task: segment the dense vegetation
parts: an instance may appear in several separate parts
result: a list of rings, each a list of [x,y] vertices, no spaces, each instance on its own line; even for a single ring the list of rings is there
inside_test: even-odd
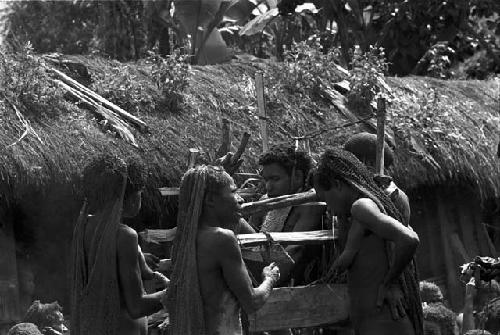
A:
[[[21,45],[29,40],[36,52],[59,52],[67,54],[97,53],[120,60],[135,60],[146,57],[153,50],[163,57],[178,52],[188,55],[192,64],[216,63],[238,54],[249,53],[258,57],[285,60],[294,43],[319,39],[319,50],[325,54],[337,49],[336,62],[350,68],[356,46],[364,53],[372,48],[384,47],[388,73],[392,75],[418,74],[446,78],[485,78],[500,71],[500,2],[493,0],[461,0],[457,1],[429,0],[414,1],[390,0],[313,0],[309,2],[298,0],[163,0],[141,1],[137,0],[109,1],[76,0],[72,1],[13,1],[3,10],[7,40]]]

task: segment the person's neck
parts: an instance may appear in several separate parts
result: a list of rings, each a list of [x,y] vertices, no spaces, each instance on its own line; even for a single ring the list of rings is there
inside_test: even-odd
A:
[[[343,206],[345,209],[345,213],[339,213],[340,216],[349,217],[351,216],[351,209],[353,204],[359,199],[363,197],[363,195],[361,192],[357,191],[354,191],[350,193],[345,202],[345,205]]]
[[[199,222],[199,227],[202,228],[216,227],[220,227],[220,220],[218,220],[215,216],[211,215],[202,214],[200,217]]]

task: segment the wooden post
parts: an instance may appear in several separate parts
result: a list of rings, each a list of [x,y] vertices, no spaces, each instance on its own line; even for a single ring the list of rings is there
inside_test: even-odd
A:
[[[225,155],[230,151],[231,147],[231,129],[229,120],[223,117],[222,122],[222,142],[217,152],[217,158],[221,157]]]
[[[259,112],[260,124],[263,148],[263,152],[265,152],[269,149],[267,129],[267,116],[265,103],[264,90],[263,73],[260,71],[256,73],[255,82],[255,87]]]
[[[376,173],[380,175],[384,175],[384,155],[385,133],[385,126],[386,106],[385,99],[380,96],[377,100],[377,146],[376,151],[377,149],[376,156]]]
[[[191,148],[189,149],[188,166],[187,168],[188,170],[194,167],[196,163],[196,160],[199,154],[199,150],[195,148]]]

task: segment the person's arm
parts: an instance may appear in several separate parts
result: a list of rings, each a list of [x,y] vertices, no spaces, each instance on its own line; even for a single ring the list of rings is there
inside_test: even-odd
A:
[[[139,245],[138,247],[139,265],[141,272],[141,278],[144,280],[150,280],[154,279],[155,275],[153,270],[149,267],[146,261],[144,254],[141,249]]]
[[[257,288],[253,288],[246,268],[243,261],[236,237],[232,231],[224,230],[219,234],[217,244],[214,249],[217,254],[217,258],[221,267],[224,279],[230,290],[234,293],[243,309],[249,314],[254,312],[263,306],[279,277],[279,269],[273,264],[263,269],[264,280]]]
[[[348,233],[347,240],[343,251],[335,261],[332,267],[341,272],[347,269],[352,263],[356,254],[359,251],[364,233],[364,229],[358,221],[353,221]]]
[[[325,208],[321,206],[297,206],[291,211],[294,211],[287,220],[294,221],[292,232],[300,232],[317,230],[321,229],[322,216],[324,215]],[[302,257],[304,252],[305,246],[301,245],[292,245],[285,247],[285,251],[289,254],[296,264]],[[280,268],[281,275],[279,285],[287,282],[290,278],[293,268],[293,264],[289,263],[288,266]]]
[[[139,263],[139,254],[137,233],[130,228],[121,228],[118,232],[117,244],[118,270],[120,290],[120,294],[125,303],[126,308],[130,316],[135,319],[152,314],[162,309],[161,298],[165,293],[164,290],[153,294],[144,294],[141,277],[141,271]]]
[[[463,314],[462,325],[462,332],[464,335],[467,331],[475,329],[475,322],[473,312],[474,308],[473,303],[474,297],[476,293],[475,280],[473,276],[470,281],[466,285]]]
[[[379,237],[394,243],[394,253],[393,262],[388,271],[384,279],[384,285],[388,285],[391,283],[395,283],[398,278],[407,265],[410,263],[414,256],[419,243],[418,235],[411,229],[405,226],[400,222],[393,218],[381,212],[375,203],[371,199],[363,198],[358,200],[352,205],[351,212],[352,218],[360,223],[366,229],[372,232]]]

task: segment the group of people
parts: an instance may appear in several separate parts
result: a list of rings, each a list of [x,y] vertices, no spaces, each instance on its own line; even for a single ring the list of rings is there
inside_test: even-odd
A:
[[[110,156],[102,156],[89,164],[84,171],[84,183],[86,199],[74,231],[71,321],[70,326],[72,335],[147,334],[146,316],[165,308],[169,315],[169,334],[182,335],[215,334],[242,334],[241,310],[251,314],[263,306],[276,285],[286,285],[291,281],[304,281],[303,265],[308,253],[305,247],[290,246],[285,249],[295,265],[282,268],[273,263],[263,268],[260,284],[254,285],[245,265],[236,235],[241,233],[320,230],[325,207],[297,206],[274,210],[264,215],[243,218],[240,213],[243,200],[238,194],[236,182],[222,167],[205,165],[193,167],[185,173],[181,181],[177,221],[177,231],[172,250],[173,265],[170,280],[150,269],[138,245],[137,232],[123,224],[122,218],[133,216],[139,212],[144,181],[136,165]],[[338,218],[342,231],[340,238],[344,250],[332,266],[348,273],[348,285],[350,318],[355,334],[423,334],[423,318],[418,279],[414,258],[419,242],[418,236],[409,225],[410,210],[407,196],[386,176],[374,176],[375,136],[370,134],[360,134],[348,141],[343,148],[329,148],[321,154],[316,165],[306,152],[297,152],[293,146],[282,145],[274,147],[260,157],[261,173],[266,189],[266,198],[301,192],[313,187],[319,200],[326,202],[329,212]],[[144,292],[143,280],[153,278],[163,283],[164,289],[151,294]],[[386,166],[393,160],[390,149],[386,148]]]

